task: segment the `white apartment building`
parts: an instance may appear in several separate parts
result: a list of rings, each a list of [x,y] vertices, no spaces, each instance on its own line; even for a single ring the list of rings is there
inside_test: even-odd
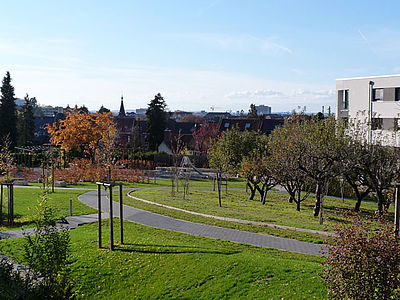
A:
[[[396,133],[400,128],[400,75],[390,75],[386,76],[362,77],[337,79],[336,84],[337,99],[336,116],[337,119],[360,120],[364,122],[369,133],[370,139],[374,140],[377,136],[391,136],[390,139],[395,139],[394,144],[398,146],[400,142],[397,137],[398,134],[400,139],[400,132]]]
[[[256,105],[257,114],[260,115],[266,115],[271,114],[271,107],[269,106],[262,105],[258,105],[257,107]]]

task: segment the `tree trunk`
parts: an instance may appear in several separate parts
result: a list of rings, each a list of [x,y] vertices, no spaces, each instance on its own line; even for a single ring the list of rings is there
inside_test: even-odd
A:
[[[361,201],[362,203],[362,198],[357,198],[357,201],[355,207],[355,211],[358,212],[360,211]]]
[[[221,174],[219,173],[217,173],[217,186],[218,192],[219,206],[222,207],[221,198]]]
[[[379,216],[382,216],[383,212],[383,206],[382,202],[378,199],[378,208]]]
[[[262,204],[265,205],[266,201],[266,198],[268,190],[263,187],[263,193],[261,199]]]
[[[314,211],[313,209],[314,216],[318,216],[320,212],[321,205],[321,201],[322,187],[320,183],[317,183],[316,188],[315,202]]]
[[[290,195],[288,199],[288,203],[293,203],[294,200],[292,196]]]
[[[296,207],[297,211],[300,211],[301,201],[301,190],[300,188],[297,192],[297,201],[295,201],[296,203]],[[292,198],[295,199],[295,197]]]
[[[382,216],[383,214],[385,202],[384,196],[382,192],[382,190],[381,192],[380,190],[376,192],[378,200],[378,208],[379,216]]]
[[[250,182],[248,180],[247,185],[249,188],[251,193],[250,194],[249,200],[253,200],[255,195],[256,189],[256,188],[252,186]]]
[[[264,185],[260,188],[257,183],[256,185],[255,183],[255,187],[258,192],[259,192],[260,196],[260,201],[261,203],[263,198],[264,192]]]

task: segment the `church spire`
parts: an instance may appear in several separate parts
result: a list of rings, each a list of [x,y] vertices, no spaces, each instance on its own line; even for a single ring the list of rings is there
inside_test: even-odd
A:
[[[123,96],[121,96],[121,102],[119,114],[118,116],[121,117],[126,117],[124,106],[123,101]]]

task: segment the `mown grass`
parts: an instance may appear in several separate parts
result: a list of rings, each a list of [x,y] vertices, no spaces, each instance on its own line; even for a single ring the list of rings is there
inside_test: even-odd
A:
[[[144,189],[136,190],[130,194],[136,197],[171,206],[202,213],[213,215],[267,223],[322,231],[326,230],[331,232],[331,226],[340,223],[347,223],[348,219],[342,214],[338,213],[338,210],[352,210],[356,201],[345,199],[342,203],[342,200],[334,197],[326,197],[324,201],[324,225],[319,225],[319,217],[313,217],[314,200],[312,196],[302,203],[301,211],[297,211],[294,203],[288,203],[288,194],[284,193],[272,192],[268,193],[266,204],[262,205],[258,200],[258,196],[253,200],[249,200],[249,194],[242,190],[228,190],[228,192],[223,191],[222,196],[222,207],[219,207],[217,192],[210,189],[201,189],[191,188],[188,196],[184,200],[182,190],[173,196],[170,189]],[[377,208],[376,203],[370,202],[363,202],[360,213],[366,215],[372,215]],[[138,206],[138,201],[130,198],[126,197],[125,203],[129,205]]]
[[[18,229],[22,227],[28,227],[32,226],[32,216],[34,212],[34,209],[38,202],[42,194],[42,190],[34,188],[22,188],[14,187],[14,225],[10,226],[0,225],[0,231]],[[48,193],[48,203],[53,209],[55,218],[59,219],[62,217],[69,216],[70,212],[70,199],[72,199],[73,215],[80,215],[94,213],[98,211],[84,204],[78,200],[78,196],[86,192],[85,190],[72,190],[56,189],[54,193]],[[7,207],[8,202],[4,198],[3,209],[3,218],[6,219]]]
[[[76,290],[80,299],[240,299],[326,299],[327,291],[319,275],[321,271],[323,259],[318,257],[256,247],[184,234],[125,222],[125,244],[116,246],[116,251],[112,252],[105,248],[97,249],[97,224],[81,226],[71,232],[71,268]],[[23,239],[0,241],[3,254],[11,255],[21,261]],[[104,221],[103,241],[108,241],[107,221]],[[115,240],[119,239],[118,222],[115,222]]]
[[[171,217],[188,221],[223,227],[239,230],[282,237],[285,238],[289,238],[307,242],[317,243],[322,244],[326,238],[326,235],[321,235],[302,232],[269,227],[252,225],[214,219],[196,215],[190,214],[183,212],[165,208],[158,206],[146,203],[130,198],[124,197],[124,204],[130,205],[144,210],[164,215]],[[114,194],[114,200],[118,202],[118,195]]]
[[[153,179],[149,180],[149,182],[139,183],[133,183],[123,182],[125,188],[134,187],[163,187],[171,185],[171,179],[163,178],[157,178],[155,185]],[[194,187],[212,187],[213,183],[212,179],[194,178],[190,180],[190,185]],[[232,188],[244,188],[246,181],[242,178],[231,178],[228,182],[228,187]],[[79,182],[74,184],[68,184],[68,188],[75,188],[94,189],[98,186],[94,183],[86,182]],[[34,186],[43,186],[39,183],[29,183],[29,185]],[[183,181],[180,181],[180,184],[183,184]]]

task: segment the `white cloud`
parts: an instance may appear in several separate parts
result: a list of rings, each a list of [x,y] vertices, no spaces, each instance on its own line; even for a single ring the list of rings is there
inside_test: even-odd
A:
[[[146,106],[156,93],[160,92],[164,97],[170,110],[180,109],[193,111],[200,110],[209,110],[212,106],[221,111],[235,111],[248,108],[250,103],[270,105],[274,111],[290,111],[300,105],[307,106],[307,111],[318,111],[322,105],[334,105],[334,92],[326,87],[275,81],[246,75],[239,73],[214,72],[210,71],[193,71],[178,69],[149,68],[143,67],[134,68],[96,67],[84,66],[51,68],[22,65],[2,65],[0,69],[0,76],[10,70],[17,97],[23,97],[26,93],[37,98],[40,104],[65,106],[70,105],[85,105],[93,110],[103,105],[113,110],[118,110],[121,91],[123,91],[126,109],[133,109]],[[264,87],[275,87],[270,89]]]
[[[368,28],[362,31],[359,28],[358,32],[360,36],[362,44],[366,45],[371,52],[375,55],[384,58],[384,59],[393,58],[397,59],[400,58],[400,32],[398,29],[384,28],[377,28]]]
[[[291,96],[296,97],[305,97],[313,99],[319,99],[330,98],[334,96],[336,92],[334,91],[336,90],[306,90],[298,89],[300,90],[295,90],[291,95]]]
[[[245,98],[252,99],[257,98],[272,97],[276,97],[281,96],[284,94],[283,93],[279,91],[269,90],[255,90],[251,91],[248,90],[244,91],[233,92],[225,96],[227,98]]]
[[[314,89],[294,88],[287,85],[281,90],[249,90],[233,92],[226,94],[225,97],[230,100],[235,100],[239,99],[244,102],[259,104],[266,104],[272,106],[275,111],[289,111],[298,106],[306,106],[308,111],[319,111],[322,105],[329,106],[333,109],[335,104],[335,90],[329,89]]]
[[[279,41],[276,37],[259,37],[247,34],[229,35],[209,33],[192,33],[188,34],[184,33],[173,33],[164,35],[164,37],[172,39],[177,39],[181,41],[187,41],[199,44],[204,46],[233,51],[248,52],[258,52],[265,55],[288,54],[292,54],[293,51],[289,48],[281,43]]]

